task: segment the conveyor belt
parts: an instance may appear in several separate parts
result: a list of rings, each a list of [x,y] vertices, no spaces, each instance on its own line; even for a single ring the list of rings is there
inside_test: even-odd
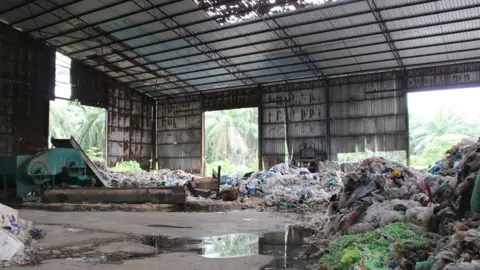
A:
[[[101,187],[109,187],[109,185],[98,170],[97,168],[93,163],[88,157],[78,143],[72,136],[70,139],[61,139],[51,138],[51,142],[54,147],[59,148],[72,148],[80,151],[87,167],[87,174],[93,176],[97,180],[96,182],[96,186]]]

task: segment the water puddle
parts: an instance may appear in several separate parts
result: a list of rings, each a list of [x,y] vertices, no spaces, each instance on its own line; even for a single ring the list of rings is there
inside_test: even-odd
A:
[[[303,257],[303,253],[306,249],[306,239],[312,235],[313,231],[305,228],[294,226],[281,226],[277,232],[258,234],[234,234],[206,237],[199,239],[170,239],[159,236],[143,239],[149,241],[143,243],[155,246],[160,253],[186,251],[194,252],[201,256],[212,259],[223,258],[245,257],[257,255],[269,255],[276,258],[267,265],[256,269],[304,269],[309,262]]]

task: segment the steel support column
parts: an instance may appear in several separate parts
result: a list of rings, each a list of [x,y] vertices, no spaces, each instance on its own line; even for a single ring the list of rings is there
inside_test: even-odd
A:
[[[331,139],[330,118],[330,93],[329,80],[325,78],[325,91],[324,95],[325,101],[325,119],[326,117],[325,125],[326,137],[325,135],[326,145],[326,159],[328,160],[332,160],[331,149]]]
[[[403,83],[404,103],[405,122],[406,128],[406,165],[410,167],[410,134],[408,106],[408,78],[405,72],[403,75],[402,85]]]

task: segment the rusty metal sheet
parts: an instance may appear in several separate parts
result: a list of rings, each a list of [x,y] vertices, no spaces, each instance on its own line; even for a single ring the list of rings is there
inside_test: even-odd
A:
[[[153,107],[155,106],[154,100],[120,83],[112,84],[112,88],[108,89],[109,96],[108,113],[108,165],[113,166],[118,162],[122,161],[133,160],[137,161],[143,169],[149,169],[151,164],[152,154]]]
[[[118,203],[139,204],[143,203],[166,204],[180,204],[186,202],[186,195],[184,187],[170,187],[166,188],[80,188],[60,190],[49,190],[45,191],[42,197],[42,202],[45,203]]]
[[[46,148],[48,144],[49,101],[53,98],[55,74],[55,50],[8,26],[0,22],[0,154],[8,155],[22,153],[32,149]]]
[[[199,174],[202,172],[202,148],[203,126],[203,117],[202,104],[201,100],[191,99],[187,97],[183,99],[178,98],[176,99],[159,101],[157,109],[157,148],[158,168],[181,169],[192,173]]]

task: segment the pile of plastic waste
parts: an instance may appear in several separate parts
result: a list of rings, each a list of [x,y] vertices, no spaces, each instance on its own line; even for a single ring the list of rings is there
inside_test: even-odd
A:
[[[32,263],[33,259],[33,245],[36,239],[43,237],[41,230],[32,228],[32,223],[18,218],[18,211],[2,204],[0,204],[1,223],[0,234],[0,266],[9,266],[24,265]]]
[[[236,189],[240,197],[257,197],[262,199],[267,206],[274,206],[291,207],[300,205],[307,206],[328,202],[331,196],[339,192],[343,186],[341,179],[343,173],[327,164],[319,165],[320,171],[317,173],[312,173],[304,168],[298,168],[292,165],[286,164],[277,164],[265,172],[254,172],[241,176],[230,176],[225,180],[225,184],[221,185],[220,191]]]
[[[181,170],[171,170],[165,169],[153,171],[145,171],[141,170],[137,171],[113,171],[108,169],[105,171],[100,170],[104,177],[111,183],[112,187],[146,187],[179,186],[183,186],[186,182],[199,177],[185,172]]]
[[[316,254],[321,256],[319,263],[320,269],[411,269],[424,270],[480,269],[480,224],[477,220],[480,212],[480,142],[470,143],[464,140],[447,151],[445,158],[438,162],[425,174],[421,173],[397,163],[380,158],[372,158],[364,160],[357,169],[344,175],[342,179],[344,187],[340,194],[334,198],[328,207],[326,215],[320,216],[309,225],[317,232],[310,240],[320,251]]]

